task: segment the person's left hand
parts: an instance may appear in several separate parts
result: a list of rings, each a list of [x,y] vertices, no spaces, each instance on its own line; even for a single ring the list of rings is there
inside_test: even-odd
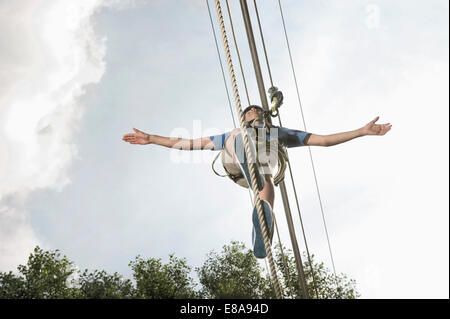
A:
[[[376,118],[367,124],[361,129],[364,136],[365,135],[377,135],[382,136],[386,134],[392,127],[393,126],[389,123],[385,124],[374,124],[378,121],[379,117],[378,115]]]

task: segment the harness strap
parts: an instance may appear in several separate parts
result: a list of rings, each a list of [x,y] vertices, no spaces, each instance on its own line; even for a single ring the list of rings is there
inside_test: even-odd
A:
[[[212,163],[212,169],[215,174],[220,177],[227,177],[227,176],[231,178],[231,177],[227,170],[224,168],[227,174],[226,175],[222,175],[218,173],[215,169],[215,163],[221,154],[221,153],[223,150],[220,152],[219,152],[215,158]]]
[[[220,177],[228,177],[234,182],[239,185],[248,189],[248,185],[242,173],[238,174],[233,174],[229,172],[224,164],[223,160],[224,160],[223,152],[227,152],[223,148],[216,156],[212,163],[212,169],[215,174]],[[280,142],[278,145],[278,169],[277,173],[273,176],[274,185],[277,186],[284,180],[286,167],[286,163],[288,160],[284,147]],[[226,174],[224,175],[219,174],[215,169],[215,164],[220,155],[222,158],[222,164]],[[268,141],[266,145],[271,144]]]

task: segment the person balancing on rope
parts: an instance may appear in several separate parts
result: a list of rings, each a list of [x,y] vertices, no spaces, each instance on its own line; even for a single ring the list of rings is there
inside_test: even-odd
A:
[[[303,146],[319,146],[328,147],[343,143],[359,137],[371,135],[384,136],[392,127],[391,123],[383,124],[376,124],[379,118],[377,117],[362,127],[351,131],[326,135],[313,134],[299,130],[291,129],[272,125],[268,115],[269,111],[264,111],[260,106],[250,105],[243,112],[252,153],[259,167],[258,182],[258,187],[260,191],[260,198],[263,204],[266,223],[271,239],[273,235],[273,214],[272,209],[274,202],[274,182],[277,178],[271,173],[277,165],[279,170],[283,163],[280,159],[279,149]],[[240,128],[218,135],[194,139],[174,138],[145,133],[133,127],[134,133],[125,134],[122,139],[131,144],[145,145],[152,144],[180,150],[221,150],[223,166],[228,175],[233,181],[242,186],[248,188],[251,184],[248,162],[244,148],[244,142]],[[256,258],[266,258],[266,252],[260,226],[255,206],[252,217],[253,221],[252,237],[253,249]],[[280,182],[279,177],[275,184],[276,185]]]

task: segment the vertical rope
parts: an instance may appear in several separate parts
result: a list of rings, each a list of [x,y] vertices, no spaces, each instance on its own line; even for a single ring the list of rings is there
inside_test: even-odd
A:
[[[233,23],[229,6],[228,0],[226,0],[226,4],[229,18],[233,38],[239,63],[240,68],[244,86],[247,98],[248,104],[249,105],[251,105],[246,80],[244,73],[244,72],[241,59],[239,50],[235,34],[234,27]]]
[[[218,58],[222,73],[222,75],[226,92],[231,115],[234,127],[234,128],[238,127],[236,125],[234,114],[232,110],[231,101],[229,93],[227,84],[226,82],[224,70],[221,57],[217,39],[215,30],[213,22],[210,8],[208,0],[206,0],[212,31],[214,37],[216,49],[217,49]],[[248,190],[251,204],[253,202],[251,192],[249,188]],[[244,79],[244,84],[245,82],[245,78],[242,66],[241,64],[241,69],[242,75]],[[248,94],[247,89],[246,87],[247,96],[249,104],[250,105],[249,95]],[[231,21],[231,14],[230,16],[230,23]],[[227,4],[228,6],[228,2],[227,0]]]
[[[212,31],[214,38],[220,66],[224,84],[227,96],[229,107],[231,114],[234,127],[236,128],[236,124],[233,112],[232,110],[231,101],[228,88],[226,81],[225,74],[223,66],[219,48],[215,30],[209,5],[208,0],[206,0],[206,4],[207,4]]]
[[[248,104],[251,105],[245,75],[243,68],[239,50],[235,34],[233,20],[232,18],[228,0],[226,0],[226,5],[233,37],[242,77],[246,93]],[[277,235],[281,253],[284,269],[285,276],[286,276],[291,298],[294,299],[292,288],[291,278],[290,274],[286,260],[286,256],[284,252],[283,246],[281,242],[278,226],[275,216],[274,217],[274,224],[276,228]],[[217,49],[218,55],[226,90],[234,125],[234,129],[236,126],[233,112],[231,111],[231,107],[230,98],[228,92],[228,87],[226,83],[223,69],[221,57],[218,49],[218,45],[214,27],[212,20],[210,8],[208,0],[206,0],[212,29],[214,36],[215,44]],[[248,189],[249,196],[251,204],[253,202],[252,196],[250,188]],[[270,276],[266,258],[265,263],[267,272]],[[273,289],[273,284],[269,277],[270,284]],[[266,54],[266,60],[268,64],[268,62]],[[270,73],[270,67],[269,70]]]
[[[281,287],[277,275],[273,258],[267,226],[263,212],[263,206],[259,194],[257,175],[257,164],[253,159],[253,155],[251,151],[245,124],[244,123],[244,118],[236,80],[235,74],[228,42],[221,8],[219,0],[215,0],[215,4],[222,36],[222,39],[225,51],[228,68],[233,90],[235,102],[240,124],[241,131],[244,141],[245,150],[249,164],[252,186],[255,199],[255,203],[257,208],[259,222],[262,230],[263,237],[271,274],[276,296],[279,299],[283,298],[282,297]]]

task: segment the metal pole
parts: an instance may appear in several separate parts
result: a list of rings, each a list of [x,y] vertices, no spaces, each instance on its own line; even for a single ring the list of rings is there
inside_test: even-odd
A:
[[[269,110],[269,107],[266,95],[266,92],[260,65],[256,46],[249,14],[246,0],[241,2],[241,6],[243,15],[249,44],[253,63],[257,81],[258,88],[262,105],[262,106],[266,111]]]
[[[249,44],[254,68],[262,105],[262,106],[267,112],[269,109],[264,82],[259,61],[257,50],[253,33],[250,17],[246,0],[240,0],[241,7],[244,21]],[[283,180],[279,185],[286,216],[290,237],[293,249],[300,282],[301,294],[304,299],[309,299],[309,295],[307,291],[305,278],[302,261],[296,237],[288,198],[285,184]]]

